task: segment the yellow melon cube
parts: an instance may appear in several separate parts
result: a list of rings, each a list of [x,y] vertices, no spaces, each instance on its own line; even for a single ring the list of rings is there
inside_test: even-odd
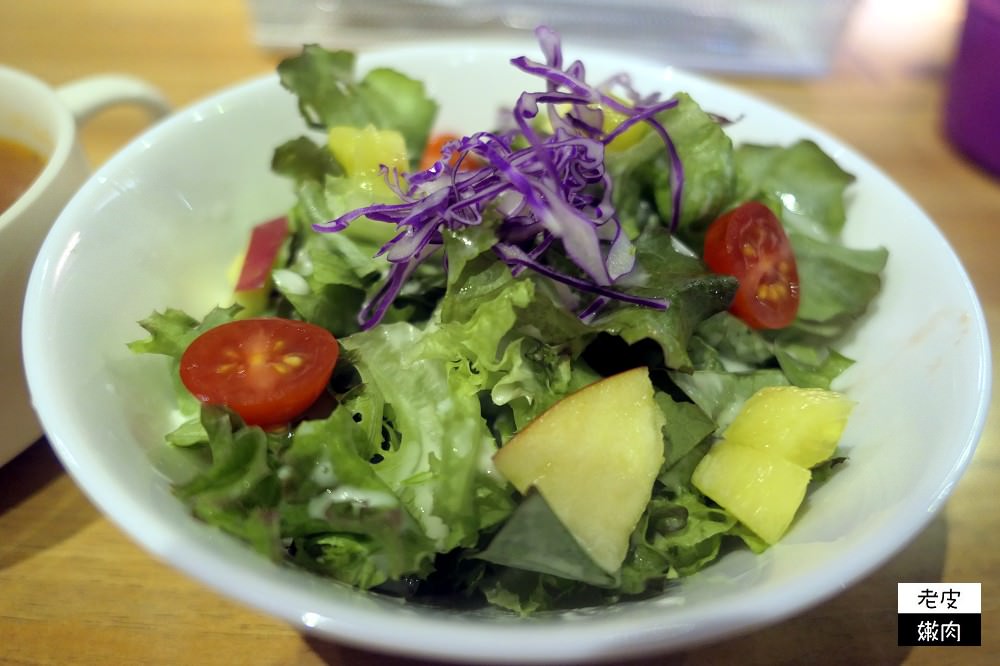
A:
[[[335,126],[328,130],[328,145],[331,152],[344,169],[347,176],[353,178],[366,178],[376,183],[382,181],[380,170],[383,164],[391,170],[395,168],[401,172],[408,171],[408,159],[404,137],[396,130],[382,130],[370,125],[364,128],[345,126]]]
[[[804,498],[811,475],[810,471],[767,450],[753,448],[721,439],[712,447],[695,468],[691,481],[699,491],[723,507],[767,543],[774,544],[785,534]]]
[[[818,388],[803,388],[792,386],[775,386],[760,389],[746,401],[737,416],[724,432],[723,437],[729,442],[769,451],[801,466],[808,468],[828,459],[833,455],[855,404],[840,393]]]

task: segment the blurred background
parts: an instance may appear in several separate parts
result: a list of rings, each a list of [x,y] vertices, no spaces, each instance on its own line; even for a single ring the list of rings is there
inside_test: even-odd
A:
[[[335,0],[248,0],[254,22],[254,40],[262,46],[282,48],[310,42],[345,42],[356,48],[374,40],[447,39],[455,36],[487,38],[529,34],[539,24],[556,28],[569,41],[635,52],[686,68],[741,73],[799,76],[820,74],[827,71],[855,0],[743,0],[735,3],[722,0],[622,0],[612,3],[603,0]]]
[[[526,35],[538,24],[552,25],[571,41],[640,53],[679,67],[737,75],[803,77],[829,74],[848,33],[864,25],[866,48],[876,39],[884,49],[906,48],[915,50],[926,48],[929,34],[945,35],[960,21],[964,7],[959,0],[917,0],[905,3],[891,0],[622,0],[611,3],[601,0],[248,0],[255,43],[268,48],[294,48],[305,42],[338,43],[352,49],[387,40],[437,39]]]
[[[934,115],[921,119],[928,131],[936,133],[947,80],[965,12],[965,0],[741,0],[628,0],[600,5],[594,0],[223,0],[207,3],[202,0],[77,0],[69,12],[62,0],[35,0],[30,3],[0,2],[0,62],[23,68],[55,84],[98,71],[123,71],[144,77],[163,89],[174,105],[182,106],[237,81],[272,71],[282,56],[309,41],[359,50],[409,40],[522,35],[527,41],[535,20],[547,16],[554,27],[586,43],[642,53],[670,64],[710,74],[754,91],[833,130],[862,114],[874,114],[859,129],[893,126],[898,104],[919,95],[922,103],[907,110]],[[144,127],[148,119],[134,109],[115,109],[94,120],[84,131],[84,138],[107,143],[91,149],[97,161]],[[912,88],[911,96],[886,95],[888,85]],[[880,130],[877,139],[893,141]]]

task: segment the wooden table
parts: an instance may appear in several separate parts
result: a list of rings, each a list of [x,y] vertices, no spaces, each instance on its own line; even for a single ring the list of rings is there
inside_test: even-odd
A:
[[[148,556],[101,516],[78,490],[45,443],[37,444],[0,470],[0,664],[404,664],[413,663],[306,638],[288,626],[216,595]],[[957,0],[900,2],[861,2],[831,75],[809,80],[730,78],[730,82],[813,120],[867,155],[912,194],[941,227],[972,275],[997,342],[1000,330],[1000,180],[985,175],[954,152],[940,133],[942,96],[962,9]],[[851,663],[988,664],[1000,659],[1000,511],[994,502],[1000,481],[1000,426],[997,399],[975,458],[945,509],[914,542],[865,580],[805,614],[757,633],[644,663],[841,664]],[[123,70],[155,82],[177,107],[245,78],[273,70],[279,56],[256,48],[251,39],[251,18],[242,0],[175,0],[168,2],[125,0],[36,0],[0,3],[0,62],[24,68],[56,84],[99,71]],[[896,582],[983,582],[983,648],[904,648],[896,646]],[[142,111],[120,108],[97,117],[84,131],[85,146],[96,165],[147,124]]]

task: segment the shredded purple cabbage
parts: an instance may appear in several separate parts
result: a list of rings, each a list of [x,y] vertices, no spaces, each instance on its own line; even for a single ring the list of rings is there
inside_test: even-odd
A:
[[[612,183],[604,167],[605,146],[636,123],[645,122],[663,139],[671,162],[672,230],[678,225],[683,183],[683,165],[668,132],[654,116],[677,105],[677,100],[659,101],[656,96],[641,100],[623,74],[609,81],[625,89],[632,104],[624,104],[607,93],[608,85],[597,87],[587,84],[584,65],[578,60],[564,67],[560,40],[556,32],[544,27],[535,30],[546,62],[538,63],[521,56],[510,61],[516,68],[546,80],[545,91],[521,93],[511,113],[517,129],[499,133],[481,132],[453,141],[443,148],[442,159],[429,169],[406,175],[406,185],[383,166],[383,174],[401,202],[364,206],[314,228],[321,232],[340,232],[359,216],[396,225],[398,233],[378,251],[391,265],[385,283],[358,313],[362,329],[378,324],[413,270],[444,243],[441,231],[479,225],[488,209],[501,216],[493,251],[516,274],[526,269],[595,297],[578,316],[589,321],[612,299],[659,310],[669,306],[663,299],[639,297],[614,289],[611,284],[634,268],[635,250],[617,217],[611,201]],[[546,264],[543,256],[556,240],[586,277],[566,274]],[[603,114],[598,106],[618,111],[627,118],[610,133],[603,131]],[[545,106],[554,133],[541,137],[531,123]],[[475,159],[479,167],[465,171],[458,167],[465,160]],[[514,149],[514,140],[522,136],[528,146]],[[450,165],[451,155],[458,155],[459,164]]]

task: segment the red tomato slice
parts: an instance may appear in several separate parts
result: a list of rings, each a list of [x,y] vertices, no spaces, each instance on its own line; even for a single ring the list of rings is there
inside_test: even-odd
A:
[[[235,290],[240,291],[259,289],[265,285],[288,231],[288,220],[284,217],[280,217],[258,225],[253,228],[241,271]]]
[[[426,170],[432,167],[434,163],[441,159],[444,146],[448,143],[460,137],[451,133],[440,133],[431,137],[426,146],[421,160],[420,167],[421,170]],[[458,168],[461,170],[469,170],[479,167],[479,161],[471,154],[465,157]],[[452,154],[449,163],[450,166],[455,166],[458,162],[459,154]]]
[[[790,242],[778,218],[768,207],[758,201],[750,201],[722,215],[709,226],[704,244],[704,261],[713,272],[735,276],[739,281],[739,286],[729,310],[753,328],[764,329],[784,328],[794,321],[799,305],[799,281],[796,262]]]
[[[288,423],[312,405],[326,388],[339,354],[339,345],[333,335],[324,328],[304,322],[272,317],[260,317],[233,321],[210,329],[195,339],[183,353],[180,364],[180,378],[190,392],[203,402],[228,407],[240,415],[249,425],[271,426]]]

